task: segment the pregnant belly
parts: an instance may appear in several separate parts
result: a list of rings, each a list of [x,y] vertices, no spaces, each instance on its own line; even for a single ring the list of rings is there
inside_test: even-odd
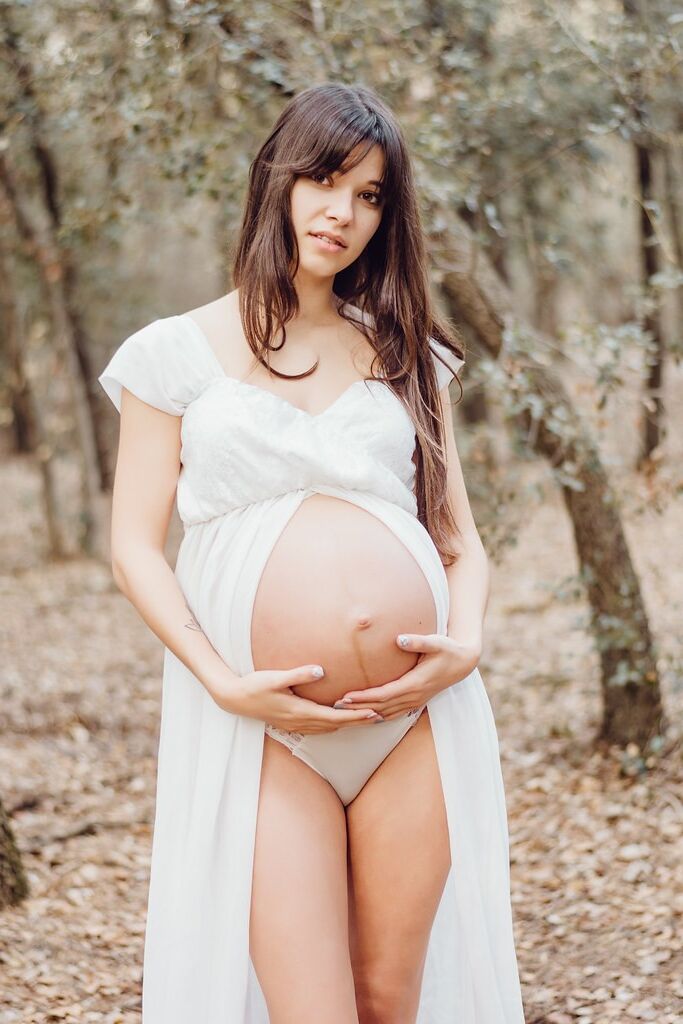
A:
[[[382,521],[353,503],[317,493],[304,500],[281,533],[267,561],[256,592],[251,623],[252,657],[255,669],[287,669],[318,662],[325,670],[325,678],[293,688],[298,695],[332,706],[346,691],[364,689],[398,678],[416,664],[420,655],[403,651],[395,644],[398,633],[433,633],[436,629],[436,611],[431,588],[413,555]]]

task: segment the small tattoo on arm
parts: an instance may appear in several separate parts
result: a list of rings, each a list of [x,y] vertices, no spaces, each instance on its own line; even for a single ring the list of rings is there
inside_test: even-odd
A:
[[[186,628],[192,629],[201,632],[203,632],[199,624],[190,609],[185,605],[190,615],[190,621],[185,624]]]

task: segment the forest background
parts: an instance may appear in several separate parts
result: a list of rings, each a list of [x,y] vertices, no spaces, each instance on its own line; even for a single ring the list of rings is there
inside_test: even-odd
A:
[[[683,217],[683,14],[674,2],[500,0],[258,0],[254,2],[7,0],[0,4],[0,479],[4,531],[0,548],[0,802],[0,1022],[139,1022],[142,947],[153,812],[161,669],[161,647],[113,584],[108,558],[108,522],[118,423],[96,378],[122,339],[154,318],[183,312],[230,290],[228,269],[252,156],[288,98],[315,81],[361,82],[375,88],[398,114],[413,155],[436,302],[462,333],[466,349],[462,399],[454,383],[456,434],[474,513],[494,569],[482,669],[498,725],[510,825],[513,911],[528,1023],[683,1022],[683,700],[681,632]],[[176,517],[167,548],[172,564],[181,532]]]

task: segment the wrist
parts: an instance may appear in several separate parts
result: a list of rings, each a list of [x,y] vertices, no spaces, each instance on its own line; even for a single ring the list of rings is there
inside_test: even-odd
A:
[[[452,644],[452,670],[460,678],[473,672],[479,663],[482,652],[481,637],[473,636],[469,634],[465,637],[459,633],[454,636],[449,634],[449,639]]]
[[[448,631],[449,638],[460,648],[467,648],[481,653],[483,646],[483,634],[481,629],[462,629],[454,628]]]
[[[243,694],[242,683],[242,678],[230,670],[226,665],[223,669],[202,680],[207,691],[217,705],[222,709],[234,714],[240,714]]]

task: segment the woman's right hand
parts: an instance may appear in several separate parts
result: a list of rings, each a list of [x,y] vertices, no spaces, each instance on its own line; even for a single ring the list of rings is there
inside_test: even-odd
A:
[[[319,682],[321,677],[314,674],[312,664],[287,670],[258,670],[241,677],[232,677],[227,683],[212,687],[211,694],[214,700],[220,707],[233,713],[256,718],[279,728],[304,734],[332,732],[343,726],[366,723],[371,719],[382,718],[367,710],[346,710],[336,709],[299,696],[290,688],[310,682]]]

